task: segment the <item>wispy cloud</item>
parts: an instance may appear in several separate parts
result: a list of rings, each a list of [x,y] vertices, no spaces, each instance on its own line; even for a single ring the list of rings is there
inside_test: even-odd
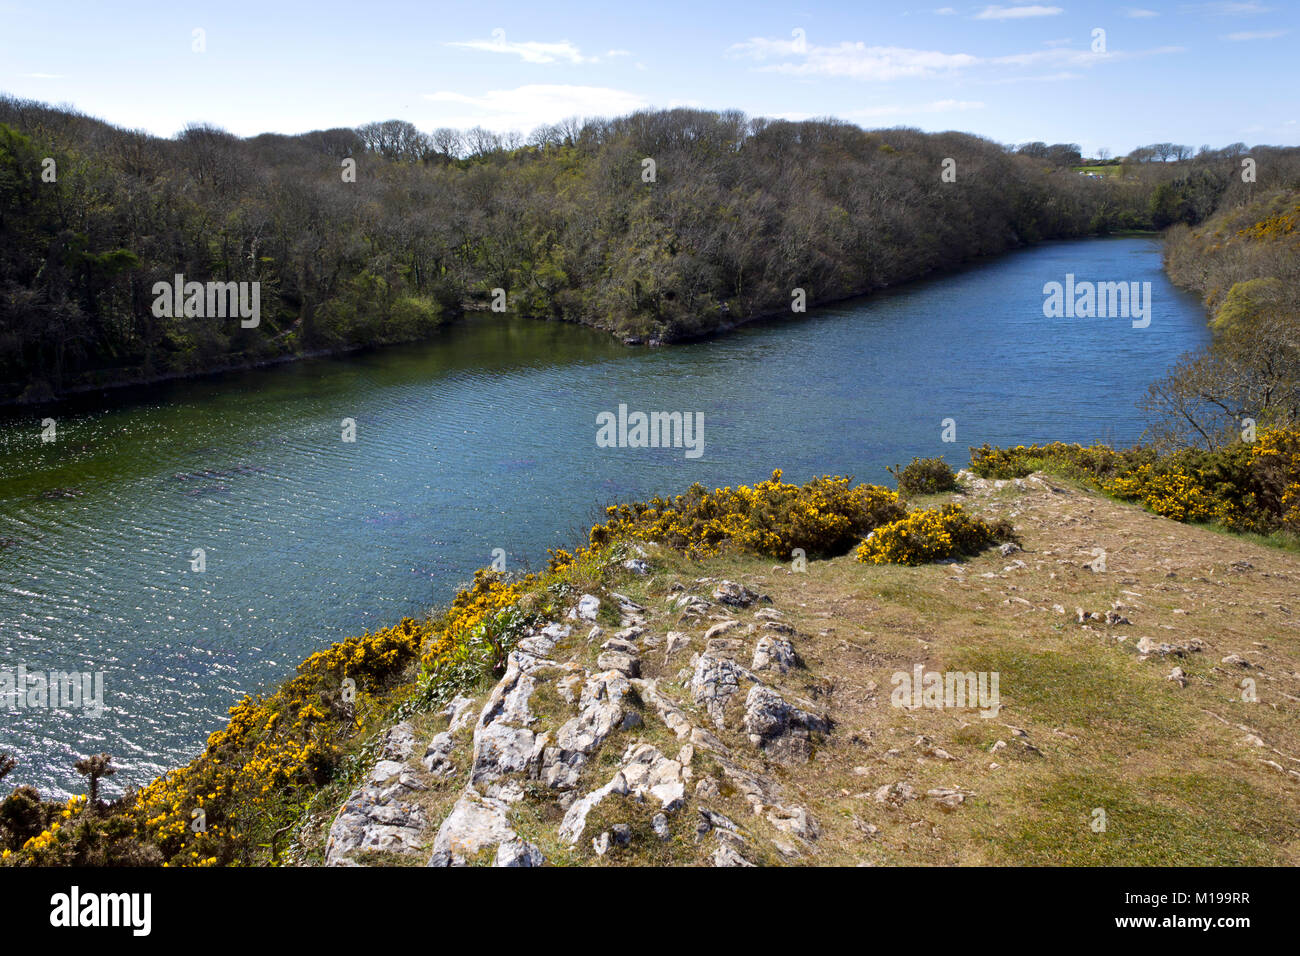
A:
[[[1160,15],[1157,11],[1141,8],[1124,8],[1124,17],[1132,19],[1153,18]]]
[[[524,62],[539,64],[562,62],[577,64],[596,62],[598,57],[584,57],[578,47],[566,40],[555,42],[544,42],[530,41],[518,42],[506,40],[503,34],[487,40],[451,41],[444,45],[459,47],[481,51],[506,54],[519,56]]]
[[[64,78],[64,74],[58,74],[38,72],[21,74],[23,77],[37,79],[59,79]]]
[[[440,91],[423,94],[424,100],[460,108],[440,117],[437,124],[461,127],[479,125],[498,131],[518,130],[527,131],[545,123],[553,123],[572,116],[587,117],[620,115],[648,107],[651,103],[640,95],[629,91],[605,87],[556,84],[532,84],[504,90],[491,90],[476,96],[454,91]]]
[[[1276,38],[1286,35],[1289,31],[1285,29],[1280,30],[1264,31],[1243,31],[1231,33],[1223,36],[1220,38],[1230,41],[1237,42]]]
[[[898,47],[867,46],[863,43],[844,42],[835,46],[807,46],[801,50],[797,41],[752,38],[747,41],[733,45],[727,52],[733,56],[742,56],[762,61],[799,55],[802,59],[766,65],[760,69],[794,75],[826,75],[878,81],[932,76],[976,65],[980,59],[970,54],[954,54]]]
[[[1064,12],[1063,8],[1053,6],[1031,5],[1023,5],[1007,7],[996,5],[989,5],[976,15],[976,19],[993,20],[1019,19],[1058,15]]]
[[[898,47],[868,46],[861,42],[846,42],[833,46],[803,45],[796,41],[782,39],[752,38],[727,49],[728,56],[751,59],[759,63],[758,70],[798,76],[828,76],[880,82],[964,74],[976,71],[1035,67],[1067,71],[1072,68],[1091,68],[1106,62],[1183,52],[1183,47],[1169,46],[1145,50],[1096,52],[1057,45],[1029,52],[991,57]]]

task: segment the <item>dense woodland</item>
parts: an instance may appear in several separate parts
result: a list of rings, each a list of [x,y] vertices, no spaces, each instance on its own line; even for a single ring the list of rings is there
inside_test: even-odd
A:
[[[449,319],[492,302],[492,289],[504,289],[509,308],[526,316],[586,323],[633,341],[669,341],[716,330],[757,315],[790,312],[794,288],[804,289],[809,305],[890,286],[977,257],[1045,239],[1198,223],[1222,206],[1246,202],[1253,185],[1241,183],[1237,164],[1245,146],[1160,157],[1154,146],[1120,164],[1121,176],[1083,176],[1069,167],[1082,159],[1071,144],[1029,144],[1015,149],[962,133],[928,134],[906,128],[871,131],[831,119],[797,123],[683,109],[543,127],[526,137],[443,129],[425,133],[400,120],[291,136],[266,134],[246,139],[198,125],[166,140],[30,101],[0,98],[0,400],[42,400],[82,388],[426,337]],[[180,273],[187,281],[260,282],[261,323],[244,329],[237,319],[156,317],[153,286]],[[1260,179],[1300,181],[1300,150],[1254,148]],[[941,180],[945,158],[955,160],[955,183]],[[646,181],[645,159],[654,160],[654,181]],[[349,158],[355,161],[355,182],[345,181]]]

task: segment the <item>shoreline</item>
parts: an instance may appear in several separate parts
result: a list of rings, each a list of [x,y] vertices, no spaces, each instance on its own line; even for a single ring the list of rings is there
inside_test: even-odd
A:
[[[298,353],[232,362],[213,368],[146,375],[136,374],[110,382],[72,386],[48,398],[23,401],[23,393],[0,399],[0,419],[18,417],[28,412],[66,408],[88,400],[96,393],[128,395],[130,390],[177,382],[204,380],[226,374],[252,371],[316,359],[331,358],[406,345],[434,342],[444,329],[466,321],[477,309],[467,308],[439,327],[437,334],[422,338],[378,344],[350,345],[333,348],[318,348]],[[1044,240],[1012,246],[1000,252],[974,257],[906,279],[832,298],[808,301],[808,311],[796,314],[786,310],[765,311],[742,317],[705,331],[666,338],[645,340],[623,337],[614,330],[599,324],[564,318],[536,318],[529,321],[561,322],[587,327],[604,334],[628,347],[659,347],[699,342],[728,334],[746,325],[796,316],[806,320],[817,310],[953,274],[1019,251],[1057,242],[1127,238],[1158,238],[1163,234],[1157,231],[1125,230],[1106,234]]]

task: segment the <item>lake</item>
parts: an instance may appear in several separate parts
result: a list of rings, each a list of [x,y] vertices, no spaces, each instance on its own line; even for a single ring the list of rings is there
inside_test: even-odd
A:
[[[695,480],[711,486],[758,482],[779,466],[791,482],[827,473],[885,482],[887,465],[940,454],[959,468],[973,445],[1064,441],[1134,443],[1145,427],[1135,403],[1179,355],[1209,340],[1199,299],[1175,289],[1160,270],[1160,243],[1143,237],[1049,243],[905,287],[786,320],[755,323],[719,337],[662,349],[628,348],[591,329],[487,314],[471,317],[428,343],[123,392],[103,401],[10,415],[0,425],[0,670],[103,672],[103,715],[67,709],[0,709],[0,746],[20,760],[5,787],[27,783],[64,796],[85,790],[71,766],[82,755],[107,750],[122,770],[104,785],[113,796],[191,758],[242,694],[269,689],[315,649],[443,603],[501,548],[509,570],[543,567],[548,547],[575,545],[608,503],[682,491]],[[1046,318],[1043,285],[1069,275],[1096,281],[1151,282],[1150,326],[1137,329],[1125,318]],[[689,458],[684,448],[597,447],[597,415],[633,411],[702,414],[702,454]],[[56,440],[41,441],[41,417],[56,418]],[[955,442],[942,441],[945,418],[955,422]],[[344,418],[355,422],[355,442],[343,441]],[[206,569],[192,570],[200,548]]]

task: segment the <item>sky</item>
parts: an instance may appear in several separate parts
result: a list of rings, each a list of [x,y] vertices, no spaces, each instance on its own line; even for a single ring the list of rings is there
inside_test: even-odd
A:
[[[243,136],[266,132],[294,133],[398,117],[426,131],[441,126],[528,130],[569,117],[615,116],[643,108],[686,106],[792,119],[833,116],[870,128],[900,125],[975,133],[1003,143],[1074,142],[1089,156],[1104,148],[1119,156],[1144,143],[1300,145],[1300,4],[1293,1],[1082,3],[1071,0],[964,4],[889,2],[782,3],[657,0],[413,2],[391,0],[288,2],[109,2],[0,0],[0,92],[68,106],[118,125],[170,137],[191,122],[207,122]]]

